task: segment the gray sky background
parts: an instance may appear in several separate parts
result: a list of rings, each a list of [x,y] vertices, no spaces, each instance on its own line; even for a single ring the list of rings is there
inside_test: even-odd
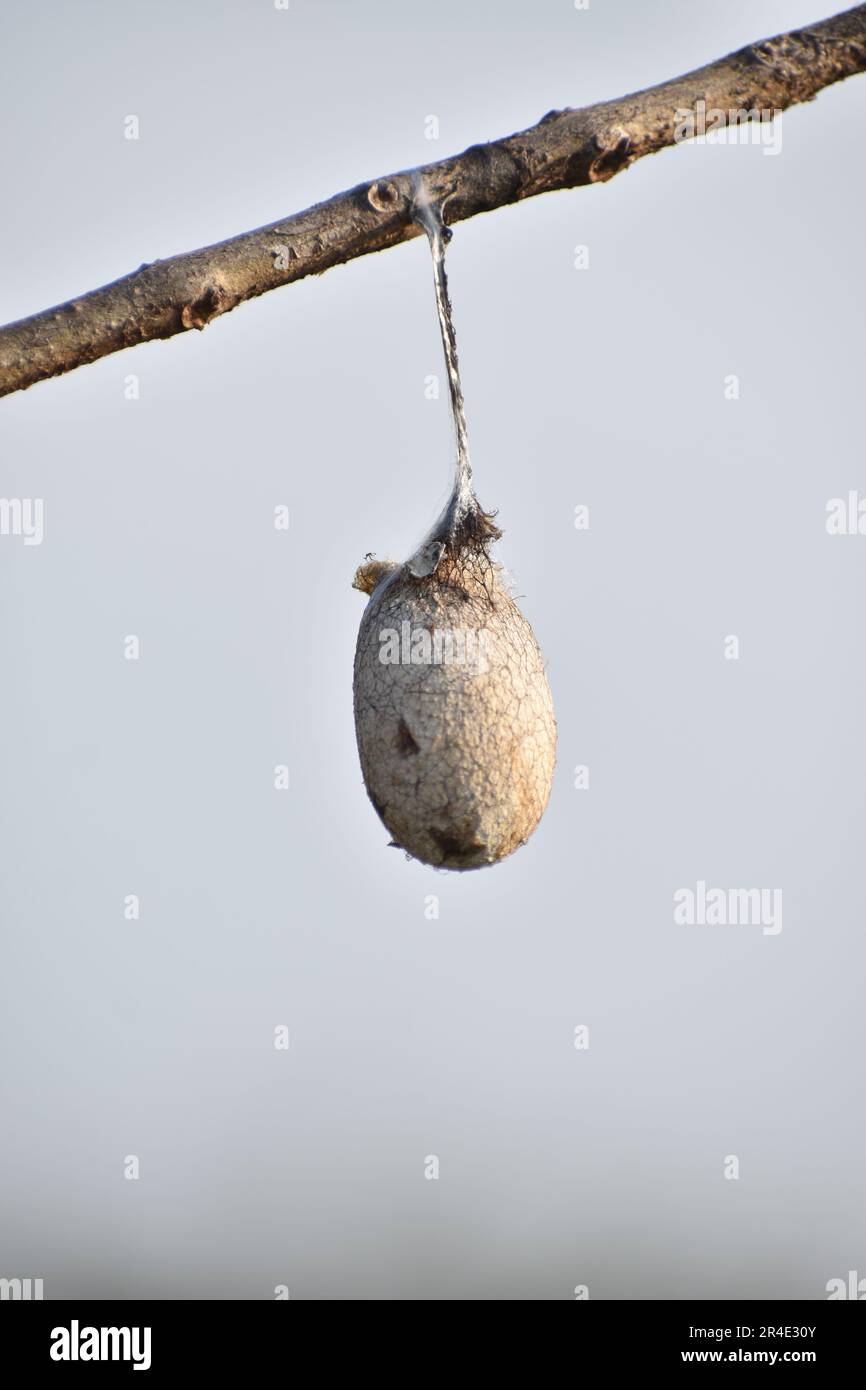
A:
[[[866,487],[863,447],[862,157],[866,79],[856,78],[782,118],[782,149],[685,147],[644,160],[606,186],[541,197],[458,227],[448,256],[477,485],[506,531],[500,548],[546,656],[559,722],[559,761],[551,804],[534,839],[504,865],[469,875],[438,874],[391,849],[361,783],[351,713],[352,656],[364,600],[349,584],[365,552],[405,558],[447,495],[452,448],[446,398],[425,400],[425,376],[442,371],[428,254],[421,240],[263,297],[196,333],[121,354],[0,403],[0,496],[45,498],[44,544],[1,537],[0,1040],[0,1277],[44,1277],[46,1297],[270,1298],[281,1283],[298,1299],[571,1298],[580,1283],[596,1298],[824,1297],[827,1280],[866,1267],[862,1021],[864,943],[863,538],[827,535],[826,501]],[[619,96],[831,11],[829,0],[644,3],[372,3],[89,3],[47,8],[6,0],[0,15],[0,320],[15,320],[161,258],[258,226],[357,183],[532,124],[550,108]],[[784,929],[675,925],[672,894],[703,879],[713,886],[781,888]],[[141,920],[124,920],[125,895],[140,894]],[[140,636],[141,660],[124,660],[125,635]],[[291,508],[287,535],[272,527],[278,503]],[[279,763],[291,767],[290,791],[272,789]],[[590,766],[590,790],[574,790],[575,765]],[[740,661],[724,660],[726,635],[740,637]],[[590,530],[573,529],[578,503],[590,506]],[[140,140],[124,139],[126,115],[140,117]],[[273,1048],[278,1024],[290,1028],[289,1052]],[[589,246],[589,269],[574,269],[574,246]],[[140,1180],[124,1180],[125,1156],[139,1158]]]

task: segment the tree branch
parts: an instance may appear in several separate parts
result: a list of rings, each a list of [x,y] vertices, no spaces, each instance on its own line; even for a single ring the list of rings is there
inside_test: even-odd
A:
[[[398,244],[421,232],[412,216],[413,171],[405,171],[356,187],[294,216],[218,244],[141,267],[130,275],[62,305],[0,329],[0,397],[143,341],[168,337],[204,325],[246,300],[354,258]],[[623,98],[580,109],[549,112],[536,126],[420,169],[431,202],[445,207],[446,222],[451,223],[546,192],[606,181],[640,158],[675,143],[683,110],[695,111],[699,102],[725,113],[782,109],[812,99],[822,88],[866,69],[866,3],[822,22],[749,46],[682,77]]]

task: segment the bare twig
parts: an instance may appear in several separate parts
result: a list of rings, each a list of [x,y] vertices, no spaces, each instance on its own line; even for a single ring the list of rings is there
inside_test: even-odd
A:
[[[150,264],[107,286],[0,329],[0,395],[8,394],[135,344],[204,326],[245,300],[365,254],[391,247],[420,233],[413,212],[413,190],[420,176],[431,201],[446,208],[449,224],[545,192],[606,181],[641,157],[676,142],[679,111],[694,110],[699,102],[723,112],[778,110],[812,99],[822,88],[866,69],[866,3],[824,21],[750,46],[682,77],[624,98],[580,109],[549,112],[535,127],[413,171],[406,171],[363,184],[296,215],[213,246]]]

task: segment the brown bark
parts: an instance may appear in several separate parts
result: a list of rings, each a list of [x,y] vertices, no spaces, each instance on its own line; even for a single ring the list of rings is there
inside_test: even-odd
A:
[[[222,243],[144,266],[126,277],[61,305],[0,329],[0,397],[132,345],[204,326],[245,300],[365,254],[389,247],[420,234],[413,216],[413,171],[404,171],[356,187],[310,209]],[[445,220],[451,223],[545,192],[606,181],[638,159],[675,142],[678,110],[694,109],[699,100],[718,110],[780,110],[811,99],[823,88],[866,69],[866,3],[829,19],[747,47],[682,77],[638,93],[585,108],[550,112],[534,127],[421,168],[430,201],[443,205]]]

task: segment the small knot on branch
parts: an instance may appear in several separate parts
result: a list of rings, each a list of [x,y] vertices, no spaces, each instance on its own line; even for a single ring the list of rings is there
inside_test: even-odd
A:
[[[625,131],[618,128],[611,131],[607,141],[596,137],[596,143],[600,152],[590,165],[589,176],[591,182],[603,182],[613,177],[630,162],[632,157],[631,138]]]
[[[184,329],[194,329],[201,330],[213,319],[234,306],[237,300],[218,284],[212,284],[196,299],[184,305],[181,311],[181,323]]]
[[[401,194],[396,184],[389,180],[380,180],[371,184],[367,192],[368,201],[373,208],[381,212],[390,212],[395,210],[401,202]]]

